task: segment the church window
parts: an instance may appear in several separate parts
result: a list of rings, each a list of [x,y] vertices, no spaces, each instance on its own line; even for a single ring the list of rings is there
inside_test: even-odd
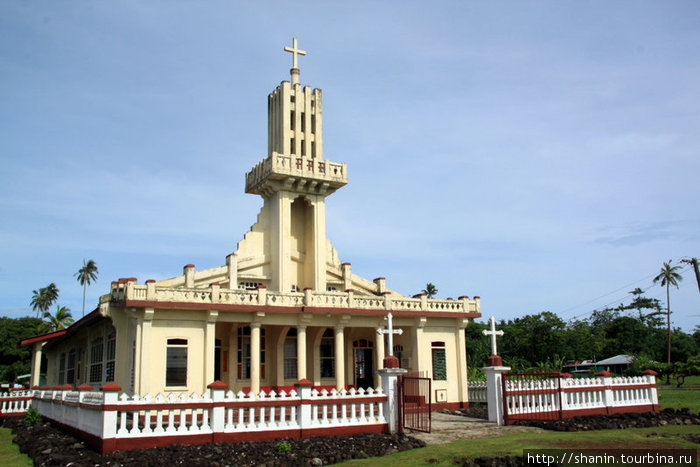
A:
[[[66,354],[65,352],[60,354],[59,360],[58,373],[58,384],[61,385],[65,384],[65,380],[66,360]]]
[[[290,138],[290,154],[296,154],[295,142],[295,138]]]
[[[71,384],[71,385],[75,383],[75,375],[76,353],[76,349],[71,349],[68,354],[66,368],[66,380],[67,384]]]
[[[115,365],[116,343],[116,332],[112,332],[107,338],[105,360],[105,382],[113,382],[115,378]]]
[[[335,354],[334,350],[335,344],[335,337],[332,329],[328,328],[324,333],[321,340],[320,351],[320,376],[323,378],[330,378],[335,377]]]
[[[293,109],[291,112],[290,110],[290,128],[293,132],[295,129],[295,117]]]
[[[299,287],[296,285],[294,283],[291,287],[291,292],[293,293],[295,292],[299,292]]]
[[[237,352],[238,374],[239,379],[251,379],[251,328],[247,326],[238,328],[238,347]],[[265,328],[260,328],[260,372],[261,378],[265,378]]]
[[[249,282],[245,281],[247,282],[241,282],[238,284],[238,288],[242,290],[257,290],[258,286],[262,284],[258,282]]]
[[[304,132],[306,131],[305,116],[305,112],[301,112],[301,131]]]
[[[103,354],[104,350],[103,345],[104,340],[102,336],[98,336],[92,340],[90,348],[90,368],[89,379],[90,383],[98,383],[102,382],[103,360]]]
[[[290,328],[288,332],[284,344],[284,379],[297,379],[297,330],[294,328]]]
[[[339,290],[334,286],[327,286],[327,292],[336,292]]]
[[[445,348],[445,343],[441,341],[434,341],[431,343],[432,357],[432,370],[433,380],[438,381],[447,381],[446,351]]]
[[[316,129],[316,116],[317,115],[313,114],[311,116],[311,133],[314,133],[315,135]]]
[[[166,386],[187,386],[187,346],[188,342],[187,339],[175,338],[167,339],[166,368]]]
[[[311,153],[312,157],[316,158],[316,145],[315,141],[312,141],[311,144]]]

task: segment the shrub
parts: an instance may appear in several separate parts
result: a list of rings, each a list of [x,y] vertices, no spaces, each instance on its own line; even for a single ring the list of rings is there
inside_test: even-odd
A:
[[[291,447],[292,447],[290,443],[286,441],[281,441],[276,444],[276,445],[278,452],[282,453],[291,451]]]
[[[24,421],[25,425],[30,426],[34,426],[41,422],[42,418],[40,412],[35,408],[31,407],[26,410],[25,415]]]

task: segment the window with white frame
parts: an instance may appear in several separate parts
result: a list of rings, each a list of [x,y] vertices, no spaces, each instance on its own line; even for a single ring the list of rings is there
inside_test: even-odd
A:
[[[284,379],[297,379],[297,362],[298,358],[297,351],[297,328],[290,328],[287,333],[284,345]]]
[[[102,383],[103,367],[104,345],[104,339],[101,335],[92,339],[90,346],[90,359],[89,382],[92,383]]]
[[[111,332],[107,338],[106,346],[105,359],[105,382],[113,382],[115,379],[115,366],[116,344],[116,332]]]
[[[166,387],[187,386],[187,374],[188,340],[180,338],[167,339],[166,356]]]

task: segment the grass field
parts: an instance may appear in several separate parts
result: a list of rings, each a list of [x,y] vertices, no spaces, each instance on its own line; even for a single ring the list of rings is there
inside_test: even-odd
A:
[[[700,376],[687,377],[684,385],[680,388],[676,388],[674,381],[671,385],[661,384],[663,380],[659,378],[657,386],[660,409],[671,408],[677,409],[682,408],[688,408],[694,413],[700,412]]]
[[[33,463],[29,457],[19,452],[18,446],[12,442],[13,434],[8,428],[0,428],[0,465],[6,467],[17,467],[32,466]]]
[[[651,428],[638,428],[622,430],[604,430],[580,432],[528,432],[474,440],[460,440],[440,445],[430,445],[425,448],[393,454],[385,457],[349,461],[340,465],[392,466],[397,465],[404,467],[429,465],[440,466],[453,466],[459,459],[485,456],[502,456],[506,455],[517,456],[523,455],[523,449],[594,449],[598,448],[613,449],[645,449],[649,450],[674,448],[697,449],[697,444],[677,438],[655,436],[647,437],[651,432],[674,434],[697,434],[698,426],[666,426]]]

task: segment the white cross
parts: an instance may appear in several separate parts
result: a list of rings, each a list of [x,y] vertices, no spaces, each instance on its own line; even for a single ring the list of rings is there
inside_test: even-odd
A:
[[[490,324],[490,330],[484,330],[482,331],[485,336],[491,335],[491,343],[492,355],[497,355],[496,336],[504,336],[504,332],[501,330],[496,331],[495,323],[495,319],[493,316],[489,318]]]
[[[293,39],[293,46],[291,47],[284,46],[284,51],[289,52],[293,54],[293,67],[291,68],[298,68],[298,62],[297,64],[298,55],[306,55],[306,51],[305,51],[298,49],[297,43],[297,39],[295,36]]]
[[[388,313],[387,318],[387,329],[381,328],[377,328],[377,334],[381,335],[382,334],[388,334],[388,340],[389,356],[393,356],[393,334],[401,335],[404,331],[401,329],[393,329],[393,318],[391,313]]]

